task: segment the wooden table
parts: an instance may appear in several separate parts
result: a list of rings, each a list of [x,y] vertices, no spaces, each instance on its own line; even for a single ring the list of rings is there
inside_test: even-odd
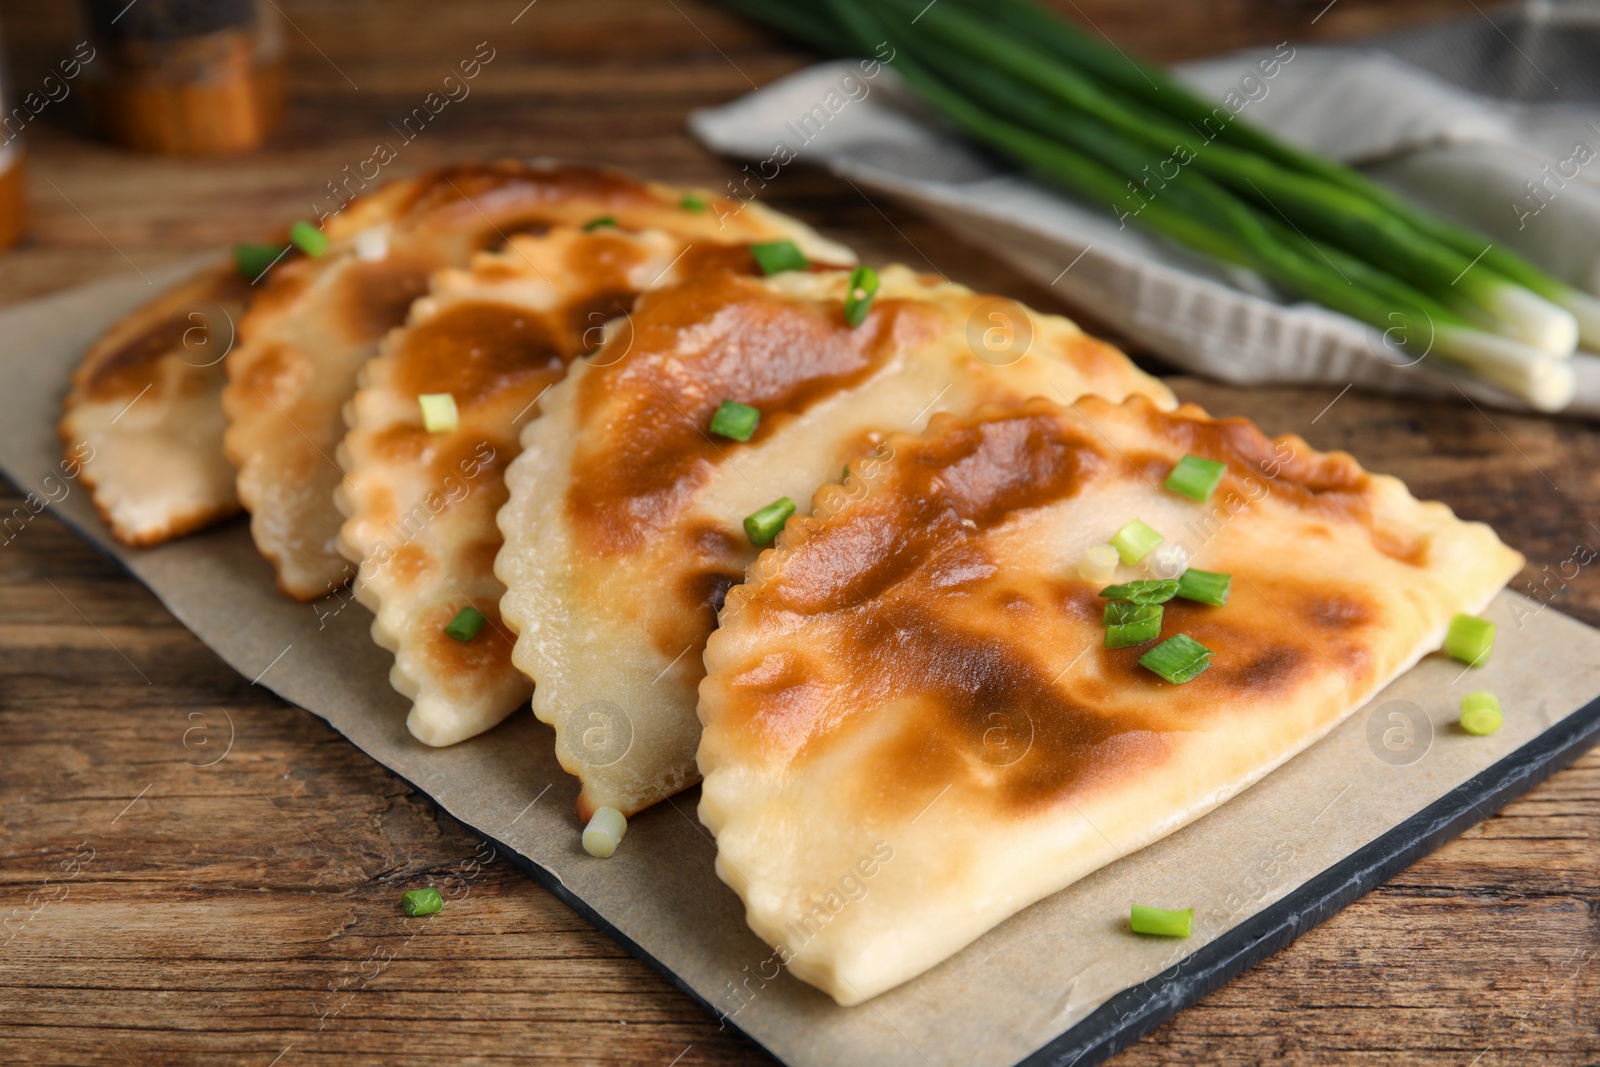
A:
[[[78,871],[0,945],[0,1062],[44,1064],[552,1063],[649,1065],[770,1062],[500,858],[482,862],[475,837],[314,718],[233,674],[137,584],[47,516],[0,553],[0,914],[40,899],[46,876]],[[467,156],[548,155],[617,163],[656,178],[716,185],[736,171],[687,138],[683,117],[693,107],[727,100],[807,63],[806,53],[695,0],[354,0],[279,0],[289,19],[294,93],[287,128],[270,149],[247,159],[180,162],[131,156],[76,137],[70,99],[44,116],[31,137],[33,224],[28,242],[0,258],[0,301],[9,302],[186,255],[306,214],[325,182],[356,160],[480,41],[497,53],[473,91],[405,149],[397,173]],[[1593,753],[1126,1051],[1115,1062],[1518,1064],[1600,1062],[1600,753]],[[1546,581],[1579,544],[1600,545],[1600,434],[1594,426],[1369,396],[1332,390],[1242,389],[1175,379],[1184,398],[1340,449],[1495,527],[1531,561],[1513,588]],[[1187,3],[1180,0],[1077,0],[1077,9],[1121,43],[1163,60],[1243,45],[1343,35],[1474,10],[1472,0]],[[799,166],[774,182],[769,199],[880,262],[897,260],[1093,321],[913,215]],[[28,89],[79,39],[67,4],[16,0],[3,11],[17,85]],[[396,905],[400,888],[449,879],[466,890],[446,921],[407,926]],[[1544,588],[1555,608],[1600,624],[1600,566]],[[0,483],[0,514],[19,504],[15,488]]]

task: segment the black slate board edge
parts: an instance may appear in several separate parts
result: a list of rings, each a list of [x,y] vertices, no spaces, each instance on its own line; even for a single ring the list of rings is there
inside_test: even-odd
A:
[[[1015,1067],[1093,1067],[1152,1032],[1164,1021],[1288,945],[1301,935],[1571,763],[1600,738],[1600,701],[1599,697],[1412,817],[1314,877],[1282,899],[1153,978],[1117,994],[1089,1016],[1019,1062]],[[487,838],[503,855],[579,915],[590,922],[725,1024],[760,1045],[665,965],[601,916],[545,869],[494,838]]]
[[[1018,1063],[1017,1067],[1093,1067],[1156,1029],[1162,1022],[1289,944],[1298,937],[1574,761],[1600,738],[1600,701],[1599,697],[1418,813],[1309,880],[1282,899],[1152,979],[1117,994],[1088,1017]]]

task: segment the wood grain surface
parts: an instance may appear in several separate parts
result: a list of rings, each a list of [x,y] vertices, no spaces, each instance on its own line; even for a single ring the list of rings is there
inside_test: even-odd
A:
[[[0,1064],[153,1064],[746,1064],[772,1061],[568,910],[322,723],[230,671],[139,585],[45,514],[0,550],[0,986]],[[718,185],[736,171],[688,138],[683,119],[692,108],[731,99],[809,62],[806,52],[696,0],[277,0],[288,21],[293,94],[286,128],[265,151],[240,159],[177,161],[130,155],[79,137],[74,98],[51,106],[29,130],[31,227],[24,245],[0,256],[0,302],[13,302],[108,275],[143,270],[308,214],[327,182],[369,154],[388,129],[482,40],[496,52],[468,98],[450,106],[391,165],[396,176],[465,156],[546,155],[616,163],[660,179]],[[1600,753],[1594,752],[1121,1054],[1115,1064],[1214,1063],[1479,1065],[1600,1063]],[[1600,566],[1562,567],[1580,544],[1600,548],[1600,427],[1330,390],[1241,389],[1175,378],[1175,389],[1218,414],[1242,414],[1355,457],[1496,528],[1530,560],[1516,587],[1590,623],[1600,623]],[[1164,60],[1250,44],[1339,36],[1477,11],[1471,0],[1265,2],[1261,0],[1061,0],[1120,44]],[[794,166],[773,183],[768,199],[881,262],[899,260],[1096,324],[1092,317],[904,211],[817,172]],[[26,91],[80,39],[71,6],[54,0],[0,4],[14,84]],[[400,890],[433,882],[453,897],[446,912],[426,921],[402,916]],[[19,504],[17,488],[0,483],[0,514]]]

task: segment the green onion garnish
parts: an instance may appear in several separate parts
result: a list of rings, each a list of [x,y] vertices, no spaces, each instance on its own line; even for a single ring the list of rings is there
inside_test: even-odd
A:
[[[1182,684],[1196,677],[1210,666],[1213,652],[1187,635],[1179,633],[1158,645],[1141,656],[1137,662],[1167,681],[1176,684]]]
[[[1130,925],[1134,933],[1183,938],[1191,937],[1193,926],[1193,909],[1168,910],[1135,904],[1131,906]]]
[[[680,207],[685,210],[692,211],[705,211],[708,205],[705,199],[697,195],[690,194],[683,197],[680,202]]]
[[[418,401],[425,430],[430,433],[452,432],[458,428],[459,420],[458,412],[452,393],[440,393],[438,394],[419,394]]]
[[[289,236],[292,243],[307,255],[314,258],[319,257],[326,253],[330,245],[330,240],[325,233],[307,221],[302,220],[296,222],[290,227]]]
[[[1117,549],[1123,563],[1130,565],[1137,563],[1164,540],[1163,536],[1139,519],[1134,519],[1116,532],[1109,542]]]
[[[465,643],[471,641],[487,622],[486,616],[474,607],[468,606],[461,609],[454,618],[445,628],[445,633],[454,640]]]
[[[765,275],[773,275],[787,271],[804,270],[810,266],[809,260],[792,241],[786,239],[774,242],[750,244],[750,252]]]
[[[1120,584],[1108,586],[1100,591],[1099,597],[1115,601],[1126,601],[1138,604],[1163,604],[1179,594],[1180,581],[1176,579],[1164,580],[1136,580]]]
[[[1499,730],[1503,724],[1503,716],[1500,703],[1494,693],[1487,691],[1476,691],[1466,695],[1461,702],[1460,724],[1467,733],[1479,736],[1487,736]]]
[[[582,833],[582,844],[586,852],[598,858],[609,858],[614,854],[626,831],[628,821],[616,808],[602,807],[596,811]]]
[[[286,251],[286,246],[281,245],[254,243],[241,243],[234,246],[235,267],[241,276],[253,281],[272,266]]]
[[[714,413],[709,428],[711,432],[740,442],[748,441],[759,423],[761,414],[758,409],[732,400],[724,399]]]
[[[430,915],[441,911],[444,905],[442,897],[436,887],[430,886],[424,889],[404,891],[401,896],[402,909],[407,916],[413,917]]]
[[[614,216],[606,215],[589,220],[582,225],[581,229],[585,231],[593,231],[603,227],[607,227],[616,228],[618,224]]]
[[[1172,470],[1165,483],[1166,489],[1205,503],[1216,488],[1226,470],[1226,464],[1186,454]]]
[[[1475,666],[1487,661],[1493,647],[1496,630],[1495,623],[1465,614],[1457,614],[1451,622],[1443,647],[1447,655],[1461,662]]]
[[[1101,543],[1087,548],[1079,561],[1078,570],[1079,576],[1092,584],[1103,585],[1109,582],[1114,578],[1120,559],[1118,551],[1111,544]]]
[[[1122,648],[1135,646],[1159,637],[1163,613],[1162,605],[1113,601],[1105,605],[1103,620],[1106,628],[1104,648]]]
[[[1219,607],[1225,605],[1231,588],[1231,575],[1189,568],[1178,579],[1177,596],[1186,599]]]
[[[873,268],[866,266],[858,266],[851,273],[848,284],[848,290],[844,304],[844,321],[852,328],[860,326],[867,314],[880,283],[879,276]]]
[[[790,498],[782,497],[755,512],[743,519],[743,526],[751,543],[758,547],[770,544],[782,529],[786,521],[796,511],[796,505]]]

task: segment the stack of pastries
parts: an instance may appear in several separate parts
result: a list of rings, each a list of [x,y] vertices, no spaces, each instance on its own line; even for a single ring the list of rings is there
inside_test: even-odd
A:
[[[312,254],[294,248],[254,278],[229,265],[205,270],[111,327],[75,374],[59,428],[115,537],[152,546],[248,510],[252,535],[285,595],[312,601],[353,582],[420,742],[442,747],[482,734],[530,700],[564,768],[579,779],[578,814],[635,813],[703,780],[699,815],[718,839],[717,873],[744,898],[750,923],[798,977],[853,1005],[926,970],[1025,906],[1207,812],[1318,738],[1438,643],[1454,613],[1479,611],[1522,563],[1492,532],[1294,436],[1270,440],[1243,420],[1214,420],[1068,321],[900,267],[857,269],[852,252],[762,205],[649,183],[595,166],[503,162],[461,165],[386,186],[323,221]],[[1104,585],[1162,579],[1152,566],[1231,577],[1231,597],[1168,600],[1158,636],[1186,635],[1207,654],[1188,678],[1140,666],[1155,642],[1107,648]],[[1135,521],[1164,544],[1143,561],[1103,553]],[[1212,475],[1204,497],[1167,488],[1175,468],[1197,462]],[[869,863],[871,893],[843,899],[836,887]]]

